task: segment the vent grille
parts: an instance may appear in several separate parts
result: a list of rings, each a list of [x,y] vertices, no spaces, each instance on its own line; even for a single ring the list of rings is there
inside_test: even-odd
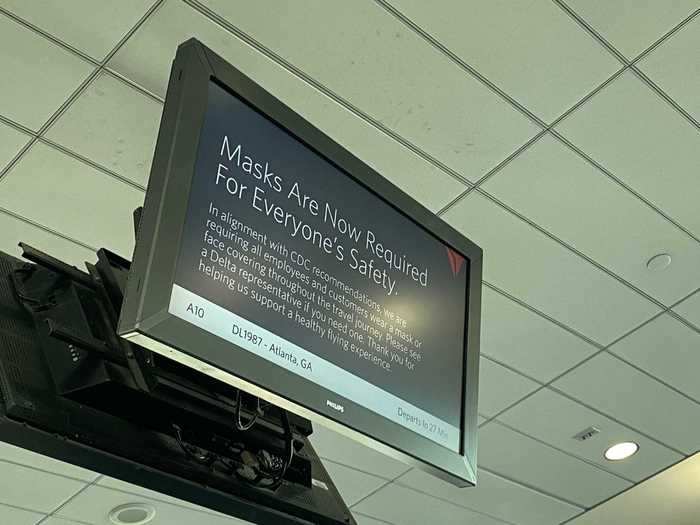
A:
[[[600,433],[600,429],[592,426],[585,429],[573,436],[573,439],[582,442],[586,441],[592,438],[596,435]]]

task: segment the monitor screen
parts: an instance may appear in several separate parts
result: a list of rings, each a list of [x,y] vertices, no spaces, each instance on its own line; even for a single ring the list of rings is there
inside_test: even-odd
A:
[[[231,66],[206,49],[214,68],[200,75],[180,57],[181,67],[192,87],[171,80],[143,216],[125,306],[140,301],[139,312],[122,320],[120,333],[138,342],[193,366],[193,359],[217,378],[231,377],[255,394],[289,401],[292,410],[350,429],[352,437],[361,437],[436,468],[451,477],[473,482],[463,463],[475,447],[476,378],[481,268],[481,250],[367,167],[240,74],[226,75]],[[159,308],[157,323],[143,322],[149,303]],[[179,106],[169,118],[167,106]]]
[[[325,402],[343,412],[347,399],[455,451],[459,451],[463,385],[465,312],[468,265],[464,265],[465,258],[270,120],[210,80],[206,115],[203,123],[169,309],[171,313],[337,394]]]

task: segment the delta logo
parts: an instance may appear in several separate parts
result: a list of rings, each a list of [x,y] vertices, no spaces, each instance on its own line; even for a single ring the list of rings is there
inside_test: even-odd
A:
[[[446,246],[447,255],[448,259],[454,277],[456,277],[460,272],[465,260],[463,256]]]

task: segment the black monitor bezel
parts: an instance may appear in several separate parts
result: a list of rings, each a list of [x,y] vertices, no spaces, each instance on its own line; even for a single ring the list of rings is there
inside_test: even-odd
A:
[[[320,422],[372,447],[460,486],[474,485],[476,481],[476,443],[482,259],[481,249],[403,192],[230,64],[195,39],[191,39],[180,46],[173,64],[134,256],[118,331],[123,337],[266,399],[302,416]],[[209,84],[212,80],[334,164],[349,176],[441,241],[466,257],[469,272],[465,324],[461,454],[449,449],[329,391],[329,395],[346,401],[346,413],[340,414],[325,406],[324,389],[252,354],[171,314],[168,310],[199,142],[199,138],[207,107]],[[274,387],[268,378],[276,378]]]

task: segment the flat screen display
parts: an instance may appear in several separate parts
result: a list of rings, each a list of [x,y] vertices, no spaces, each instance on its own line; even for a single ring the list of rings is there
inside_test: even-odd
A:
[[[173,65],[117,332],[125,339],[306,418],[462,487],[476,482],[477,412],[482,250],[220,56],[193,39],[179,46]]]
[[[207,104],[197,148],[195,166],[189,193],[168,312],[330,392],[318,402],[348,418],[356,404],[459,454],[462,440],[468,260],[302,141],[212,80],[208,81]]]

